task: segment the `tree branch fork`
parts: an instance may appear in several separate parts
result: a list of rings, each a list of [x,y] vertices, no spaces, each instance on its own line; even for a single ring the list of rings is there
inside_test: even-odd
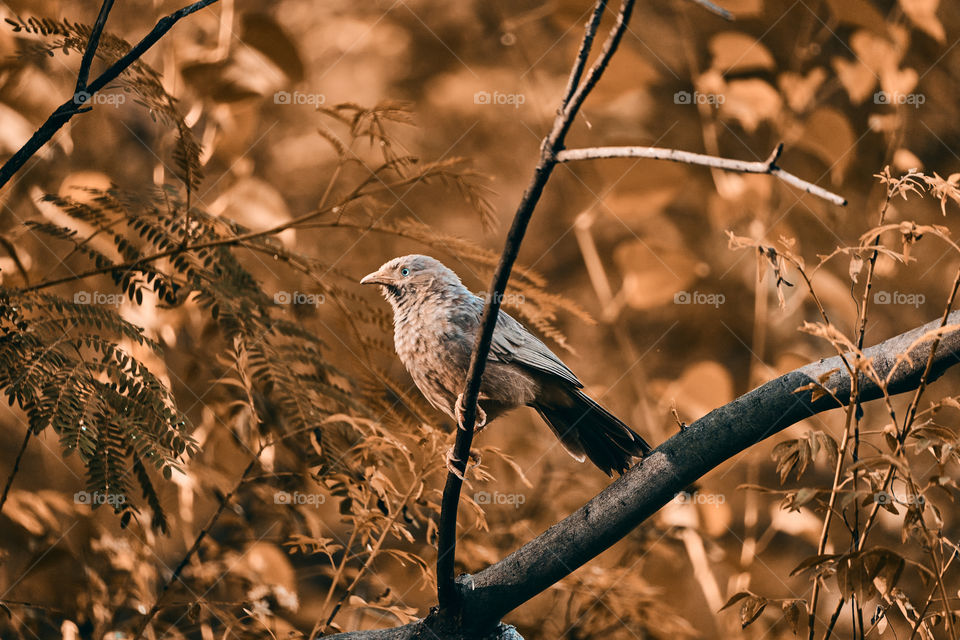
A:
[[[580,149],[565,149],[565,139],[582,105],[605,71],[625,32],[636,0],[622,0],[614,23],[592,65],[588,69],[587,62],[607,4],[606,0],[598,0],[589,19],[551,130],[542,142],[538,163],[519,203],[487,296],[461,397],[463,409],[454,447],[454,469],[448,474],[441,501],[441,514],[438,529],[437,586],[439,607],[446,617],[461,618],[461,594],[457,588],[454,574],[458,507],[466,466],[472,441],[482,378],[490,348],[503,294],[530,220],[556,164],[587,159],[638,157],[674,161],[746,173],[768,174],[838,205],[846,205],[845,199],[783,170],[776,164],[784,147],[780,143],[764,162],[745,162],[672,149],[652,147],[600,147]],[[706,0],[699,3],[714,6]]]
[[[780,144],[764,162],[746,162],[673,149],[650,147],[604,147],[565,149],[565,139],[584,101],[602,76],[617,49],[631,17],[635,0],[623,0],[603,46],[590,68],[586,67],[594,40],[607,7],[607,0],[597,0],[568,80],[565,94],[551,130],[542,143],[539,161],[518,206],[487,299],[463,392],[465,410],[454,448],[460,474],[449,473],[443,496],[439,532],[437,571],[440,614],[413,625],[422,632],[424,626],[473,629],[488,628],[503,615],[579,566],[613,543],[667,501],[690,481],[674,486],[676,478],[698,477],[726,458],[713,459],[719,449],[702,452],[706,457],[689,466],[690,444],[683,451],[672,449],[676,436],[573,515],[504,560],[473,577],[454,579],[458,504],[477,412],[477,399],[502,297],[528,224],[555,166],[561,163],[604,158],[644,158],[673,161],[744,173],[767,174],[837,205],[847,204],[845,199],[781,169],[777,163],[784,146]],[[77,99],[77,95],[92,95],[106,86],[151,48],[178,20],[218,1],[198,0],[159,20],[151,31],[118,60],[88,83],[89,73],[101,34],[114,1],[104,0],[83,56],[73,98],[55,110],[20,150],[0,166],[0,189],[72,117],[90,109]],[[569,558],[546,548],[540,540],[556,533],[588,535],[576,527],[586,526],[603,539],[582,541],[576,550],[560,539],[561,547],[574,554]],[[243,240],[272,234],[294,223],[242,236],[221,238],[216,245],[241,245]],[[620,521],[611,505],[624,505],[623,489],[637,492],[639,503],[624,511]],[[708,0],[693,0],[724,18],[731,17]],[[650,473],[656,473],[659,484],[645,484]],[[105,271],[95,270],[68,279],[73,280]],[[611,522],[587,522],[601,514]],[[31,288],[44,288],[61,282],[53,280]],[[178,251],[197,250],[200,246],[181,246]],[[686,433],[698,433],[707,427],[691,428]],[[498,633],[510,633],[504,626]]]
[[[498,623],[504,615],[553,585],[616,543],[706,473],[755,444],[811,416],[847,405],[851,391],[851,380],[840,355],[803,366],[770,381],[700,418],[669,439],[575,512],[495,564],[475,574],[458,576],[456,584],[460,601],[459,616],[453,620],[437,610],[421,620],[400,627],[340,634],[332,637],[354,640],[402,640],[425,637],[441,640],[449,638],[516,638],[515,631]],[[938,319],[863,350],[863,358],[870,358],[879,378],[886,381],[886,391],[892,395],[914,390],[921,384],[929,360],[931,366],[925,381],[933,381],[960,361],[960,311],[953,311],[946,320]],[[860,375],[858,401],[865,402],[883,397],[883,390],[874,380]],[[831,392],[814,396],[814,389],[822,386]],[[932,337],[940,330],[939,344]]]

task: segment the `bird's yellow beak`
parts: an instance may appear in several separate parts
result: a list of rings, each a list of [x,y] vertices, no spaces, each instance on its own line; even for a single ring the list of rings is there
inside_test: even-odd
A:
[[[376,284],[383,285],[391,283],[393,280],[386,274],[381,272],[383,270],[378,270],[363,277],[360,281],[361,284]]]

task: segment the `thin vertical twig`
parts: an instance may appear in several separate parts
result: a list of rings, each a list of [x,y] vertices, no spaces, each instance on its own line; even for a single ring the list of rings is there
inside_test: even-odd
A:
[[[90,69],[98,47],[100,38],[115,0],[104,0],[95,23],[91,31],[86,48],[82,57],[77,79],[75,90],[75,96],[86,92]]]
[[[152,607],[143,617],[138,624],[133,634],[133,640],[140,640],[147,627],[152,621],[162,607],[163,598],[172,586],[179,581],[183,571],[199,549],[201,544],[216,523],[235,494],[246,481],[248,476],[255,466],[267,445],[263,445],[251,459],[234,488],[226,495],[220,499],[218,507],[196,538],[161,589]]]
[[[443,493],[438,538],[437,580],[439,605],[442,611],[451,612],[459,608],[455,580],[455,561],[457,517],[461,488],[472,441],[481,382],[493,336],[501,300],[528,224],[545,186],[557,163],[557,155],[564,147],[565,138],[582,104],[607,67],[622,38],[632,13],[635,0],[623,0],[615,22],[596,61],[581,79],[606,4],[606,0],[599,0],[585,29],[584,37],[571,73],[565,98],[554,120],[552,129],[542,143],[540,157],[533,176],[520,201],[489,291],[471,357],[469,371],[462,396],[463,412],[454,447],[454,467],[459,473],[449,472]]]
[[[924,370],[904,419],[904,426],[898,434],[898,441],[897,452],[901,451],[916,413],[920,398],[927,385],[932,370],[936,352],[941,342],[942,338],[938,335],[933,341]],[[958,269],[939,325],[940,329],[946,326],[952,308],[955,302],[957,294],[960,289],[960,269]],[[874,502],[868,515],[856,546],[856,550],[862,550],[880,508],[879,502]],[[888,470],[883,482],[881,491],[886,491],[892,482],[896,467],[891,466]]]
[[[847,450],[852,436],[854,443],[852,455],[855,461],[859,452],[859,399],[858,389],[859,371],[856,375],[852,375],[851,398],[847,411],[844,438],[839,451],[829,500],[818,546],[818,555],[823,555],[825,548],[838,492],[838,484],[844,467]],[[862,296],[857,307],[858,314],[856,347],[858,353],[862,353],[868,317],[869,295],[872,288],[876,264],[879,254],[878,248],[880,239],[878,235],[874,240],[871,254],[869,258]],[[821,580],[815,576],[808,620],[809,624],[809,640],[813,640],[815,632],[815,621],[821,586]],[[884,203],[879,213],[878,227],[883,225],[893,193],[888,189]],[[828,640],[839,617],[839,613],[843,600],[831,619],[825,632],[824,639]],[[857,481],[855,470],[852,490],[856,491]],[[857,510],[857,522],[859,522],[859,509],[856,500],[853,507]],[[851,418],[853,422],[853,433],[851,433]],[[858,534],[854,531],[854,543]]]
[[[2,494],[0,497],[0,510],[1,512],[7,499],[13,481],[19,469],[20,464],[32,434],[32,430],[28,427],[20,449],[16,457],[10,474],[5,484]]]

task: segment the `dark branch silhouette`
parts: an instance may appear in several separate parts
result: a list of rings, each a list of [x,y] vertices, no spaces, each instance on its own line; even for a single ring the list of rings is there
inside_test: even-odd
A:
[[[82,59],[74,95],[56,109],[21,148],[0,167],[0,190],[4,187],[18,170],[74,116],[89,110],[90,106],[84,106],[94,94],[101,90],[135,62],[170,30],[177,21],[217,1],[218,0],[199,0],[168,15],[158,21],[152,30],[123,56],[88,84],[86,81],[107,16],[114,0],[105,0],[92,32]]]
[[[637,153],[636,148],[583,149],[572,151],[564,151],[565,138],[583,103],[606,69],[620,42],[632,14],[634,0],[623,0],[615,21],[599,55],[585,75],[583,74],[606,4],[605,0],[599,0],[586,26],[584,36],[570,75],[564,97],[550,132],[541,144],[540,156],[529,184],[523,194],[507,236],[502,255],[490,286],[480,327],[472,353],[469,371],[462,395],[462,419],[458,429],[454,449],[454,470],[448,474],[441,503],[441,515],[438,532],[437,586],[440,610],[455,617],[459,615],[457,596],[454,586],[457,516],[463,478],[469,457],[482,378],[491,344],[502,297],[528,225],[548,180],[558,163],[596,157],[620,157],[617,153]],[[650,155],[646,157],[725,168],[734,171],[770,174],[837,204],[846,204],[845,199],[783,171],[775,164],[783,148],[780,144],[765,162],[747,163],[678,151],[655,149],[662,155]],[[613,155],[589,155],[598,151]],[[713,3],[699,2],[709,7]]]
[[[613,545],[703,475],[751,446],[812,415],[846,405],[851,393],[851,380],[839,355],[804,366],[770,381],[697,420],[670,439],[574,513],[500,561],[476,574],[459,576],[456,583],[461,603],[459,627],[451,628],[451,620],[435,612],[423,620],[390,629],[347,633],[331,637],[358,640],[398,640],[411,638],[510,637],[511,629],[497,624],[501,617],[551,586]],[[864,350],[864,358],[870,358],[879,377],[887,380],[887,391],[890,395],[916,390],[923,381],[931,382],[960,361],[960,311],[954,311],[944,321],[939,319]],[[872,378],[860,377],[859,402],[882,398],[883,391]],[[820,378],[833,371],[822,385],[830,393],[814,395],[810,384],[821,386]],[[938,342],[931,333],[946,326]]]

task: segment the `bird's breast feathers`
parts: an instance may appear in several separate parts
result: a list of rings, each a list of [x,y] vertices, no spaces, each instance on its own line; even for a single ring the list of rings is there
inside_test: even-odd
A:
[[[394,338],[396,352],[418,387],[431,404],[451,416],[453,402],[466,375],[478,320],[462,313],[468,306],[461,300],[447,296],[427,295],[395,310],[394,327]]]

